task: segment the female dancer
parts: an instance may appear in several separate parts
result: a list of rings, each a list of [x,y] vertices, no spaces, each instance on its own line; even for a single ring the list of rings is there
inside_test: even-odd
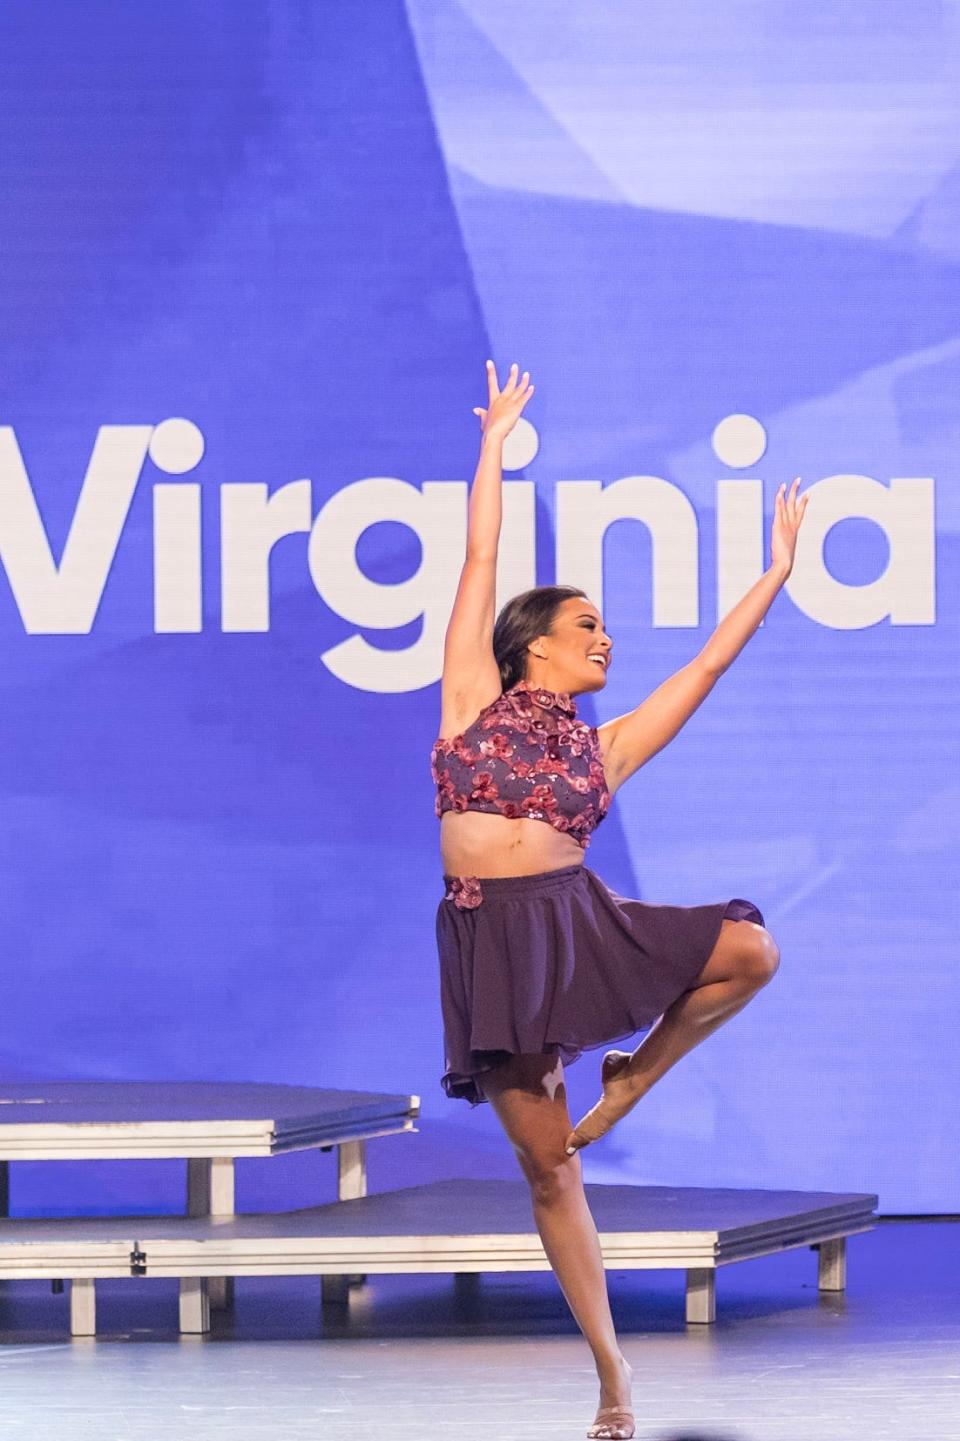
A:
[[[620,785],[676,735],[756,630],[792,568],[797,534],[808,500],[778,491],[769,569],[721,622],[700,653],[634,709],[594,729],[577,719],[574,694],[604,689],[613,647],[597,607],[574,586],[542,586],[510,599],[494,623],[495,581],[500,526],[502,445],[535,389],[514,364],[501,391],[493,361],[487,361],[488,407],[475,409],[482,426],[481,454],[470,496],[466,556],[445,640],[440,736],[431,752],[446,890],[436,913],[447,1067],[442,1082],[447,1095],[494,1105],[530,1187],[534,1217],[549,1261],[597,1364],[601,1403],[588,1437],[633,1437],[629,1367],[613,1328],[598,1237],[585,1197],[578,1151],[604,1134],[685,1054],[743,1007],[776,971],[780,952],[755,904],[742,899],[692,906],[655,905],[615,895],[582,861],[590,836]],[[650,1033],[633,1053],[613,1050],[601,1062],[602,1099],[573,1127],[566,1106],[563,1069],[585,1050],[644,1030]]]

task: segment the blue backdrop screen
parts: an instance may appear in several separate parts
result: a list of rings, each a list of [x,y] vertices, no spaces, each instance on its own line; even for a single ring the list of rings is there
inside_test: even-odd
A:
[[[458,575],[486,355],[530,368],[538,389],[510,451],[498,600],[536,582],[580,583],[602,608],[620,663],[580,712],[595,723],[629,709],[694,654],[767,563],[775,490],[798,473],[811,498],[794,572],[760,630],[676,740],[619,792],[587,860],[617,891],[686,905],[744,895],[759,904],[783,954],[776,982],[661,1081],[628,1123],[584,1159],[588,1179],[879,1191],[884,1211],[960,1210],[953,1132],[960,1084],[956,888],[960,309],[960,9],[936,0],[797,5],[763,0],[619,3],[482,0],[133,5],[9,2],[0,17],[0,167],[3,185],[0,673],[5,1071],[12,1077],[259,1079],[421,1093],[424,1136],[395,1147],[393,1181],[516,1167],[490,1111],[445,1100],[433,920],[443,886],[427,753],[438,729],[442,637]],[[569,1071],[572,1108],[595,1099],[596,1056]]]

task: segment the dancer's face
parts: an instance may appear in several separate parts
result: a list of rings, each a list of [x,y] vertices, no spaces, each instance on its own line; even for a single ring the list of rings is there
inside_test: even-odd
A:
[[[602,618],[596,606],[584,597],[572,597],[563,601],[556,611],[550,633],[537,638],[528,649],[528,682],[556,692],[576,693],[603,690],[612,656],[612,641],[605,631]]]

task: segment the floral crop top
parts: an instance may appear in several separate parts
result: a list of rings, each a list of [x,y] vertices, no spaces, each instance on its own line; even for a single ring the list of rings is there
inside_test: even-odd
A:
[[[486,707],[465,731],[449,740],[438,738],[431,751],[431,771],[437,787],[435,810],[438,819],[448,810],[497,813],[511,819],[528,818],[545,821],[559,831],[568,833],[586,850],[591,833],[606,815],[610,805],[597,730],[576,718],[576,704],[570,695],[532,687],[521,680]]]

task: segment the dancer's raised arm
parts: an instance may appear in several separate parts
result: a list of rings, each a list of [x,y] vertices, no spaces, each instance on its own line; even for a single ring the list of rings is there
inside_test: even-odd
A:
[[[782,484],[776,495],[770,566],[721,621],[700,653],[656,688],[638,707],[601,725],[598,732],[604,752],[608,786],[612,792],[672,740],[712,690],[720,675],[730,666],[757,629],[792,570],[799,528],[807,509],[808,495],[798,498],[799,476],[788,493]]]
[[[496,566],[501,522],[502,447],[534,389],[527,372],[519,376],[517,364],[512,365],[504,389],[500,389],[494,363],[487,361],[488,407],[475,407],[482,429],[481,452],[469,497],[466,554],[445,638],[442,679],[440,736],[448,738],[460,733],[502,690],[492,642],[495,617]]]

